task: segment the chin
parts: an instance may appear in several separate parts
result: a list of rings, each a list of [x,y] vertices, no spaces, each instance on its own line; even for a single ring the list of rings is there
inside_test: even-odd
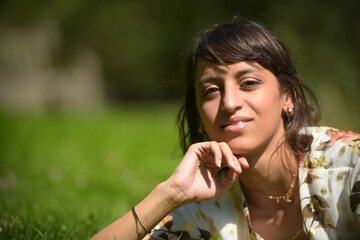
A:
[[[242,155],[246,154],[251,153],[251,152],[253,148],[249,147],[252,146],[248,143],[242,142],[244,141],[239,142],[235,142],[230,141],[228,144],[234,155]]]
[[[212,140],[219,142],[226,142],[229,146],[234,155],[245,155],[250,154],[256,150],[257,145],[255,139],[254,139],[250,137],[234,137],[220,138],[216,138],[216,137]]]

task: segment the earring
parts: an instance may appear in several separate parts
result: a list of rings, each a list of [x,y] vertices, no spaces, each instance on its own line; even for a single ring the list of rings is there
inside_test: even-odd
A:
[[[295,113],[294,109],[292,107],[288,107],[287,110],[286,114],[288,118],[289,117],[292,117]]]

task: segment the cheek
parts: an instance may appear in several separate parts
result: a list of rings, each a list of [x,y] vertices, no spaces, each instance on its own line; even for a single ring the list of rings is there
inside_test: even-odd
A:
[[[218,109],[216,105],[215,107],[215,104],[208,102],[202,104],[198,104],[199,113],[204,125],[206,125],[210,124],[214,122],[217,114]]]
[[[262,92],[251,98],[250,99],[249,103],[253,106],[253,108],[258,114],[259,115],[273,116],[277,116],[281,117],[282,109],[283,107],[282,100],[279,93],[275,94],[270,91],[266,91],[268,92]]]
[[[265,134],[272,134],[279,129],[279,127],[283,126],[282,115],[282,104],[280,98],[268,93],[262,93],[261,96],[255,97],[252,102],[253,106],[253,109],[256,113],[258,119],[257,124],[258,130]]]

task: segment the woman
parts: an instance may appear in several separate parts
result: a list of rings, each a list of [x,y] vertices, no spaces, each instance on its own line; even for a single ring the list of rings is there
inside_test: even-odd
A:
[[[360,216],[360,165],[359,161],[360,135],[324,127],[309,127],[317,123],[317,112],[306,102],[305,91],[311,94],[299,80],[285,48],[278,38],[261,25],[250,21],[235,20],[204,32],[197,40],[190,55],[185,76],[185,100],[178,117],[184,157],[170,178],[156,187],[146,198],[125,215],[96,234],[92,239],[272,239],[349,239],[359,236]]]

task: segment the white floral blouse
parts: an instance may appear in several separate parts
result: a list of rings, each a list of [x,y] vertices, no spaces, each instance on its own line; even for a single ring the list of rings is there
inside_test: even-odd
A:
[[[310,239],[360,239],[360,134],[347,131],[343,131],[327,127],[311,127],[306,129],[314,137],[310,152],[299,164],[299,174],[300,196],[303,219],[303,229]],[[152,230],[152,236],[156,239],[198,239],[221,240],[264,239],[251,228],[250,215],[240,185],[237,184],[219,198],[199,203],[193,203],[183,206],[167,216]]]

